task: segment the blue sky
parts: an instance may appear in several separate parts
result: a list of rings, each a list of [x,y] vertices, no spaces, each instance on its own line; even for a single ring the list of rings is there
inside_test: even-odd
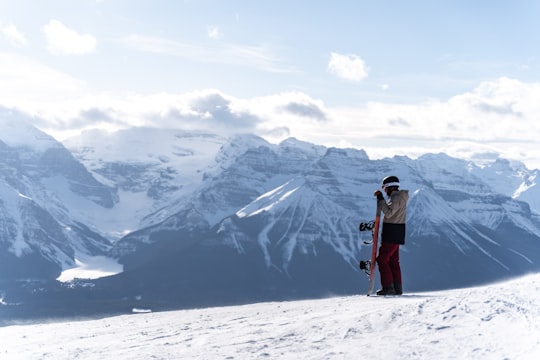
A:
[[[114,129],[130,126],[149,126],[256,133],[274,142],[290,136],[324,145],[363,148],[373,157],[404,155],[415,157],[427,152],[445,152],[451,155],[479,160],[501,156],[523,161],[529,166],[540,167],[540,154],[537,149],[540,85],[540,44],[539,35],[540,2],[536,1],[307,1],[226,1],[222,0],[164,1],[102,0],[58,1],[0,0],[0,106],[27,115],[39,127],[60,139],[94,127]]]

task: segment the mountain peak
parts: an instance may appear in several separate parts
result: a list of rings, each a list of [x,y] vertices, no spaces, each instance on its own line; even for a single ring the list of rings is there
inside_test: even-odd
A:
[[[48,149],[53,148],[62,148],[63,146],[51,136],[38,129],[27,121],[28,116],[16,111],[0,107],[0,140],[8,146],[16,148],[27,148],[39,152],[43,152]]]

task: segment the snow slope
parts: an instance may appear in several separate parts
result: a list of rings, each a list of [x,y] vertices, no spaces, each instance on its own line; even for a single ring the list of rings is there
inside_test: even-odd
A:
[[[0,328],[0,358],[5,359],[218,359],[424,359],[539,359],[540,352],[540,273],[489,286],[428,293],[407,294],[402,297],[377,298],[361,295],[304,301],[261,303],[249,305],[154,313],[140,313],[93,320],[4,326]]]

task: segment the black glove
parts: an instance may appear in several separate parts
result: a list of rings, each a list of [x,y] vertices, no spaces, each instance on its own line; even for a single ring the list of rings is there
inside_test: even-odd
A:
[[[381,191],[380,190],[376,190],[374,193],[374,196],[378,197],[377,198],[377,200],[384,200],[384,198]]]

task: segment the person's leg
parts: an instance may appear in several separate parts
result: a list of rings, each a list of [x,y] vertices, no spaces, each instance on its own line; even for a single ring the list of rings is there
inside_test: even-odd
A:
[[[379,249],[379,253],[377,258],[377,262],[379,269],[381,279],[381,283],[383,290],[393,288],[394,281],[392,271],[390,264],[390,260],[399,249],[399,244],[389,244],[383,242]]]
[[[390,270],[392,274],[394,290],[395,290],[396,294],[400,295],[403,293],[402,286],[402,278],[399,259],[399,244],[397,250],[393,253],[389,260],[389,264]]]

